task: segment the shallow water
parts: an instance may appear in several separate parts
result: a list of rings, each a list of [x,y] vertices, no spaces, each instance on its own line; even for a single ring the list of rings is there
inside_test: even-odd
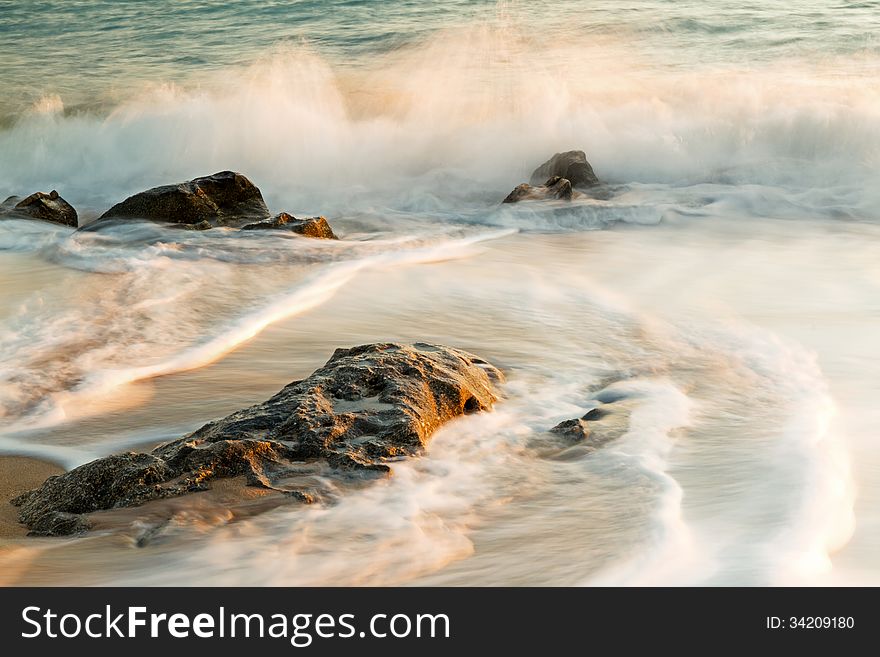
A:
[[[285,507],[235,523],[221,514],[180,513],[160,541],[141,549],[120,536],[18,542],[0,555],[7,581],[31,583],[398,584],[877,584],[880,537],[879,348],[874,338],[880,311],[880,105],[875,4],[806,3],[796,10],[737,4],[644,2],[633,12],[612,3],[434,3],[337,3],[336,13],[318,12],[318,3],[273,3],[248,11],[208,2],[160,4],[47,3],[26,21],[18,2],[0,8],[4,83],[24,90],[0,100],[0,195],[56,188],[89,219],[129,192],[226,168],[244,171],[261,187],[272,209],[326,214],[341,242],[219,230],[196,233],[138,224],[90,234],[15,220],[0,224],[0,450],[75,466],[94,457],[170,439],[269,395],[322,364],[336,347],[383,340],[444,342],[474,352],[504,368],[509,380],[496,411],[452,422],[436,434],[425,457],[394,465],[394,477],[326,507]],[[613,193],[607,200],[503,208],[497,202],[549,154],[581,147]],[[598,397],[612,399],[622,436],[596,453],[547,441],[546,428],[591,409]]]

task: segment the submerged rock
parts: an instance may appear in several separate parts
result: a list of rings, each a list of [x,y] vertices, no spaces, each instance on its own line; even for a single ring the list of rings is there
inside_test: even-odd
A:
[[[76,210],[53,189],[50,193],[36,192],[23,199],[13,196],[6,199],[0,206],[0,216],[12,218],[24,218],[35,219],[72,227],[78,227],[78,216]]]
[[[598,447],[620,436],[620,431],[610,431],[610,425],[619,423],[604,423],[598,422],[612,414],[606,409],[597,407],[592,409],[581,417],[564,421],[551,428],[551,432],[575,441],[582,441],[589,440],[592,447]]]
[[[576,418],[561,422],[552,428],[551,432],[576,440],[582,440],[589,437],[591,432],[588,424],[586,420],[582,418]]]
[[[384,343],[337,350],[326,364],[305,379],[291,383],[269,400],[209,423],[185,437],[160,446],[149,453],[129,453],[102,458],[47,480],[43,485],[12,500],[20,508],[19,518],[34,534],[57,535],[86,531],[90,523],[83,514],[105,509],[136,506],[148,501],[206,489],[205,483],[211,479],[244,475],[248,484],[281,491],[307,503],[318,492],[297,482],[297,473],[317,462],[325,464],[329,476],[341,479],[357,476],[375,477],[389,473],[388,460],[420,453],[435,430],[454,417],[489,409],[497,398],[496,385],[504,379],[499,370],[473,355],[448,347],[419,343],[412,345]]]
[[[504,199],[503,203],[514,203],[526,200],[570,200],[582,197],[582,194],[573,190],[571,182],[567,179],[556,176],[548,179],[543,185],[535,186],[525,183],[519,185]]]
[[[554,437],[555,447],[543,446],[548,457],[556,459],[578,458],[590,454],[612,442],[621,439],[630,429],[630,419],[633,411],[640,403],[637,394],[616,385],[621,379],[613,378],[607,381],[597,390],[592,393],[592,405],[581,417],[562,421],[547,432]]]
[[[200,225],[207,221],[211,225],[238,225],[244,222],[267,219],[270,214],[259,189],[244,175],[230,171],[224,171],[209,176],[197,178],[183,183],[161,186],[137,193],[112,207],[97,220],[129,218],[193,225]]]
[[[504,199],[503,203],[514,203],[527,200],[571,200],[585,197],[583,193],[576,191],[577,188],[584,189],[596,187],[600,182],[587,161],[583,151],[568,151],[563,153],[557,153],[533,172],[528,183],[521,183]],[[598,193],[602,193],[601,188]],[[596,195],[595,190],[592,195]]]
[[[261,221],[243,226],[241,230],[266,230],[270,229],[287,230],[308,237],[328,239],[338,239],[326,219],[322,216],[299,219],[285,212],[283,212],[267,220]]]
[[[532,174],[529,181],[530,185],[538,185],[542,182],[556,176],[569,180],[573,187],[592,187],[600,183],[586,157],[584,151],[574,150],[561,153],[557,153],[537,168]]]

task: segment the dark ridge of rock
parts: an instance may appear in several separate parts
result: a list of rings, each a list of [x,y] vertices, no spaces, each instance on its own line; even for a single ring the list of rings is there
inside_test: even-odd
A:
[[[529,181],[531,185],[539,185],[542,181],[558,176],[569,180],[572,186],[576,188],[583,187],[592,187],[600,183],[586,157],[584,151],[575,150],[561,153],[557,153],[537,168],[532,174]]]
[[[76,228],[78,224],[78,216],[76,210],[53,189],[50,193],[36,192],[23,199],[15,196],[10,196],[0,204],[0,215],[15,218],[26,218],[40,220]]]
[[[596,421],[601,419],[609,414],[609,411],[599,408],[594,408],[587,412],[581,419],[588,421]]]
[[[591,432],[587,421],[581,418],[576,418],[561,422],[549,430],[554,433],[559,434],[572,439],[581,440],[587,439],[590,436]]]
[[[412,345],[384,343],[337,350],[325,365],[305,379],[291,383],[268,400],[209,423],[185,437],[158,447],[150,453],[129,453],[102,458],[46,480],[43,485],[12,500],[20,509],[19,519],[31,529],[31,534],[56,535],[86,531],[90,521],[81,514],[107,509],[136,506],[152,500],[205,489],[211,479],[244,475],[248,484],[283,492],[305,503],[321,492],[312,485],[303,486],[301,472],[320,464],[336,479],[371,478],[389,474],[388,460],[420,453],[435,430],[450,419],[490,408],[497,398],[496,385],[504,379],[499,370],[473,355],[448,347],[419,343]]]
[[[327,239],[338,239],[326,219],[322,216],[299,219],[285,212],[283,212],[267,220],[261,221],[243,226],[241,230],[266,230],[270,229],[287,230],[307,237]]]
[[[589,410],[583,417],[562,421],[549,431],[573,441],[589,441],[590,447],[598,447],[619,437],[625,430],[621,422],[615,422],[613,415],[609,410],[597,407]],[[622,420],[629,414],[625,412],[617,419]],[[612,416],[611,421],[605,422],[601,420]]]
[[[212,226],[223,225],[236,225],[246,221],[267,219],[270,214],[259,189],[244,175],[230,171],[225,171],[177,184],[156,187],[134,195],[115,205],[99,217],[98,221],[123,218],[142,219],[179,224],[198,225],[208,221]]]
[[[502,203],[515,203],[528,200],[570,200],[583,197],[581,193],[573,190],[571,182],[557,175],[546,180],[543,185],[534,186],[525,182],[519,185],[504,199]]]

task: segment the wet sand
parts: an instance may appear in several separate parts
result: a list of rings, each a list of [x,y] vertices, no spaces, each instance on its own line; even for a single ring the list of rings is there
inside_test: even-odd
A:
[[[53,464],[28,457],[8,456],[1,456],[0,461],[0,551],[4,548],[9,540],[26,536],[27,528],[18,522],[18,509],[10,504],[9,500],[23,492],[38,486],[49,476],[64,472],[63,468]]]
[[[65,471],[56,465],[25,457],[0,457],[0,492],[3,496],[0,512],[0,580],[0,586],[49,586],[107,584],[146,563],[156,568],[176,557],[175,552],[182,544],[195,545],[215,528],[244,519],[292,502],[289,498],[255,487],[248,487],[243,476],[212,480],[208,491],[173,498],[154,500],[139,507],[101,511],[90,515],[93,531],[74,537],[27,537],[27,528],[16,521],[18,510],[7,501],[21,492],[37,486],[47,477]],[[75,566],[86,562],[97,563],[106,580],[95,582],[88,570]]]

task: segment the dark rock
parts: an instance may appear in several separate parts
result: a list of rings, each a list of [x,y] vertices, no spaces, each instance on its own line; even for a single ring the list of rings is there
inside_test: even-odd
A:
[[[303,490],[296,477],[307,464],[325,464],[327,476],[342,480],[386,475],[389,471],[386,461],[420,453],[435,430],[454,417],[487,409],[497,400],[495,385],[504,379],[497,369],[473,355],[452,348],[421,343],[406,345],[385,343],[337,350],[326,364],[304,380],[292,382],[269,400],[208,424],[181,439],[159,446],[148,454],[129,453],[100,459],[46,480],[43,485],[12,500],[20,508],[20,520],[34,532],[54,534],[81,531],[88,526],[88,520],[79,515],[72,519],[56,514],[84,514],[99,510],[140,505],[147,501],[204,489],[210,479],[245,475],[248,484],[278,490],[306,503],[321,491]]]
[[[504,199],[503,203],[514,203],[527,200],[570,200],[581,197],[584,195],[573,190],[570,180],[556,176],[548,179],[543,185],[535,186],[525,183],[519,185]]]
[[[588,421],[595,421],[599,420],[608,415],[608,411],[600,408],[594,408],[587,412],[581,419]]]
[[[588,438],[591,432],[587,421],[583,419],[575,419],[567,420],[559,423],[549,431],[576,440],[583,440]]]
[[[24,218],[35,219],[72,227],[76,228],[78,224],[78,218],[76,210],[59,195],[54,189],[51,193],[36,192],[23,199],[13,196],[7,198],[0,206],[0,216],[5,216],[11,218]]]
[[[299,219],[287,213],[283,212],[270,219],[242,226],[242,230],[266,230],[270,229],[287,230],[308,237],[328,239],[338,239],[332,230],[329,224],[323,216]]]
[[[589,439],[592,446],[597,447],[619,436],[621,432],[617,431],[609,432],[606,423],[600,421],[612,414],[607,410],[599,407],[590,410],[581,417],[563,421],[553,427],[550,431],[575,441],[581,441]]]
[[[529,181],[531,185],[539,185],[542,181],[558,176],[569,180],[573,187],[592,187],[600,183],[591,166],[587,161],[583,151],[576,150],[556,154],[536,169],[532,174]]]
[[[267,219],[270,215],[259,189],[244,175],[230,171],[225,171],[178,184],[156,187],[134,195],[115,205],[102,215],[98,220],[126,218],[142,219],[180,224],[198,225],[207,222],[213,225],[236,225],[243,222]]]

